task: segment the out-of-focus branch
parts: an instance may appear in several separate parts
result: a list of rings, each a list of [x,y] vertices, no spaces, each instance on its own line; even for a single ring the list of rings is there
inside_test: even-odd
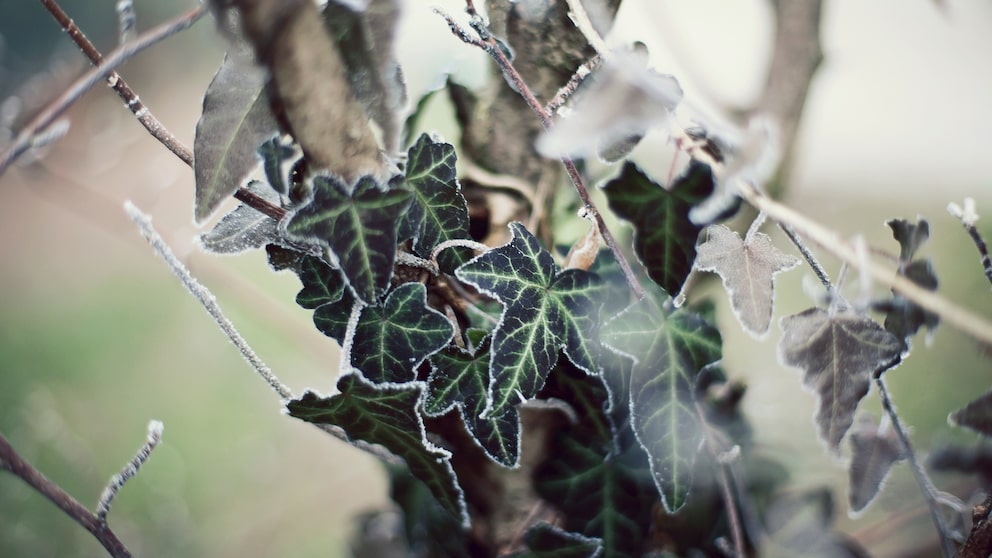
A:
[[[65,513],[88,531],[100,542],[110,555],[116,558],[129,558],[131,554],[124,544],[109,527],[94,514],[61,488],[46,477],[18,454],[2,434],[0,434],[0,469],[7,470],[21,479],[35,490],[50,500]]]
[[[973,512],[973,528],[968,538],[960,548],[955,558],[982,558],[992,555],[992,493],[982,503],[975,506]]]
[[[778,171],[766,188],[767,193],[774,198],[779,197],[787,185],[791,170],[796,136],[812,80],[823,58],[820,36],[822,0],[770,0],[776,16],[775,36],[771,60],[766,78],[766,84],[763,92],[752,112],[772,116],[779,125],[782,157]]]
[[[384,167],[384,161],[364,110],[352,91],[342,58],[325,27],[322,16],[313,0],[235,0],[231,3],[239,9],[244,30],[254,48],[257,60],[268,68],[271,78],[271,91],[284,114],[291,133],[298,142],[312,168],[330,170],[350,182],[366,174],[378,174]]]
[[[189,27],[205,14],[205,8],[200,5],[182,15],[117,48],[95,67],[81,77],[61,95],[19,132],[12,145],[0,157],[0,175],[18,157],[31,147],[33,139],[47,128],[87,91],[103,78],[108,76],[120,65],[147,48]]]

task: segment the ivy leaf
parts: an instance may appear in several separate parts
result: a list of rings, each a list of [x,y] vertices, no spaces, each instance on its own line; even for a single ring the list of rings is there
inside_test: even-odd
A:
[[[671,514],[685,504],[691,485],[695,459],[704,439],[695,407],[696,380],[702,369],[718,361],[722,352],[720,332],[700,316],[686,310],[666,312],[649,296],[630,307],[604,326],[603,337],[605,345],[635,361],[629,384],[631,421],[636,438],[648,456],[654,481],[666,510]]]
[[[516,408],[510,407],[502,415],[482,417],[487,401],[491,337],[487,336],[478,344],[473,353],[456,347],[448,347],[430,357],[432,369],[428,381],[428,389],[425,396],[424,411],[427,416],[440,416],[457,407],[466,427],[490,459],[503,466],[513,468],[518,465],[520,448],[520,421]]]
[[[677,179],[669,190],[654,182],[633,163],[626,163],[620,175],[606,184],[604,188],[610,207],[618,216],[630,222],[634,228],[634,250],[639,260],[646,268],[651,279],[673,296],[678,293],[689,274],[696,256],[696,240],[703,227],[693,223],[688,216],[693,206],[705,200],[714,190],[714,179],[709,166],[693,161],[685,174]]]
[[[920,217],[916,225],[907,220],[901,219],[893,219],[886,222],[886,225],[892,230],[893,236],[900,245],[900,262],[905,263],[912,261],[920,247],[930,238],[930,227],[928,221]]]
[[[510,223],[512,241],[475,258],[456,270],[456,277],[501,302],[504,309],[493,336],[490,364],[490,395],[486,416],[499,416],[509,408],[534,396],[557,361],[559,349],[564,349],[567,358],[587,373],[598,372],[599,345],[597,340],[598,298],[603,286],[597,276],[581,270],[559,270],[550,253],[541,248],[538,240],[520,223]]]
[[[330,397],[322,397],[308,391],[301,398],[288,402],[287,409],[291,416],[311,423],[332,425],[343,429],[351,441],[380,445],[404,460],[414,476],[425,483],[442,507],[465,526],[469,523],[466,504],[450,462],[451,453],[435,446],[427,440],[424,424],[417,408],[422,397],[423,385],[416,382],[404,385],[373,386],[354,373],[340,377],[337,387],[340,393]]]
[[[366,304],[376,305],[380,295],[388,288],[395,258],[397,223],[410,204],[411,192],[403,190],[381,190],[374,179],[368,176],[361,177],[352,189],[333,176],[321,175],[313,178],[313,199],[293,215],[287,225],[287,232],[298,237],[316,240],[329,248],[344,274],[356,297]]]
[[[276,220],[244,204],[240,205],[222,218],[209,233],[200,236],[201,245],[208,251],[219,254],[234,254],[260,248],[264,245],[281,242]],[[275,197],[266,194],[267,188],[259,187],[263,184],[253,180],[248,186],[249,190],[271,201]]]
[[[283,170],[283,164],[297,155],[297,150],[290,144],[284,143],[280,135],[276,135],[261,144],[256,151],[262,160],[263,169],[268,182],[274,191],[281,195],[288,195],[289,188],[286,178],[288,173]]]
[[[453,336],[453,328],[447,317],[426,305],[426,287],[419,283],[404,283],[393,290],[381,306],[366,306],[361,310],[349,356],[351,365],[360,371],[365,378],[375,383],[401,383],[416,380],[416,368],[430,355],[440,350],[450,342]]]
[[[784,364],[803,370],[803,383],[815,392],[819,402],[815,418],[820,436],[834,452],[838,452],[840,443],[852,423],[857,404],[868,393],[871,377],[889,368],[898,361],[902,347],[902,342],[871,319],[848,311],[829,311],[818,308],[811,308],[803,312],[782,318],[780,324],[784,334],[779,344],[780,358]]]
[[[453,145],[432,140],[428,134],[422,134],[409,150],[406,174],[406,183],[414,193],[414,201],[404,216],[401,230],[413,230],[413,251],[422,257],[427,257],[438,244],[448,240],[469,238],[469,218],[466,200],[462,195],[455,168],[456,155]],[[439,256],[439,264],[442,270],[450,271],[470,259],[470,252],[464,249],[448,249]]]
[[[339,270],[334,269],[319,258],[303,254],[296,261],[283,264],[296,272],[303,286],[302,290],[296,296],[296,303],[304,308],[315,310],[313,318],[316,328],[324,334],[337,340],[339,344],[343,343],[349,318],[353,308],[355,299],[346,288],[346,283]],[[276,252],[277,261],[281,262],[283,258]],[[270,250],[270,263],[274,255]]]
[[[529,550],[508,555],[513,558],[591,558],[601,555],[603,548],[601,541],[575,533],[564,531],[552,525],[545,523],[539,523],[529,528],[523,535],[523,540]]]
[[[900,460],[905,459],[906,455],[893,429],[889,428],[884,429],[876,425],[873,418],[863,414],[851,429],[850,439],[852,454],[849,470],[850,483],[849,490],[849,504],[852,512],[860,512],[868,506],[878,493],[893,464]]]
[[[563,512],[565,519],[565,529],[600,539],[607,556],[641,557],[657,496],[645,454],[636,443],[618,450],[611,432],[611,422],[608,410],[611,406],[610,392],[601,377],[588,375],[564,362],[552,372],[541,396],[562,399],[576,411],[577,422],[565,426],[554,435],[549,448],[548,459],[536,469],[534,479],[535,490],[541,497]],[[623,366],[630,361],[614,357]]]
[[[265,72],[246,55],[228,54],[205,92],[202,114],[197,123],[194,141],[195,207],[194,215],[196,223],[202,223],[217,209],[224,200],[236,191],[245,177],[258,165],[255,150],[265,139],[277,132],[278,125],[269,107],[269,100],[264,91]]]
[[[778,273],[795,267],[801,262],[798,258],[782,253],[772,243],[768,235],[758,232],[750,235],[743,241],[737,233],[722,225],[707,227],[707,240],[697,247],[696,267],[703,271],[710,271],[719,274],[730,297],[731,305],[742,327],[753,336],[762,337],[768,332],[772,317],[774,290],[774,276]]]
[[[408,548],[416,548],[421,556],[453,558],[473,558],[473,548],[469,535],[456,518],[447,513],[433,496],[427,486],[411,474],[406,466],[387,466],[390,484],[390,497],[399,507],[403,515],[403,525]],[[374,552],[365,556],[377,556]]]
[[[884,328],[898,337],[907,341],[925,325],[931,333],[939,324],[939,315],[923,308],[897,293],[893,293],[892,300],[881,307],[886,313]],[[938,280],[929,259],[912,261],[900,269],[899,274],[904,276],[924,289],[935,291],[938,286]]]
[[[400,135],[399,113],[406,102],[406,91],[401,70],[394,53],[394,38],[401,9],[400,1],[393,0],[364,3],[364,8],[360,11],[352,8],[361,4],[339,0],[330,0],[324,10],[324,21],[341,54],[352,90],[368,116],[380,126],[387,153],[396,154]]]
[[[966,427],[981,433],[986,436],[992,437],[992,389],[990,391],[950,415],[948,420],[953,424],[960,426]]]

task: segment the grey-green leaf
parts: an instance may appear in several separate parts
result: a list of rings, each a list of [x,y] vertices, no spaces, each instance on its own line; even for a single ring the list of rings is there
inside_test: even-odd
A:
[[[981,433],[986,436],[992,437],[992,389],[990,391],[950,415],[948,420],[953,424],[969,428]]]
[[[803,370],[803,383],[816,394],[819,403],[815,418],[819,435],[835,453],[839,450],[839,444],[850,427],[858,404],[868,392],[871,378],[897,363],[903,346],[900,340],[871,319],[848,310],[829,311],[818,308],[811,308],[803,312],[782,318],[780,323],[784,333],[779,345],[780,356],[783,364]]]
[[[734,313],[745,330],[754,336],[761,337],[767,334],[771,323],[774,298],[774,278],[776,274],[799,265],[800,259],[781,252],[773,245],[769,236],[757,231],[744,240],[735,232],[723,225],[714,225],[705,230],[706,240],[697,247],[696,267],[703,271],[710,271],[719,274],[728,293]]]
[[[849,465],[849,505],[852,512],[859,512],[866,508],[876,496],[893,465],[898,461],[907,458],[893,428],[882,429],[869,415],[861,415],[851,429],[850,440],[852,451],[851,461]]]
[[[195,208],[194,215],[196,223],[202,223],[237,189],[245,178],[258,164],[256,150],[263,141],[278,131],[278,126],[269,106],[269,101],[264,91],[265,73],[245,55],[228,54],[205,92],[202,114],[196,126],[194,144]]]

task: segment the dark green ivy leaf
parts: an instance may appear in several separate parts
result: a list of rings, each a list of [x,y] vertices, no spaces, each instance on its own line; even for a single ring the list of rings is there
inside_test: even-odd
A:
[[[397,239],[397,225],[401,216],[409,206],[412,196],[409,191],[396,189],[383,191],[372,177],[361,177],[352,189],[335,177],[323,175],[313,178],[313,199],[293,215],[287,226],[287,232],[298,237],[316,240],[328,247],[339,265],[356,297],[366,304],[378,305],[378,298],[388,288],[395,258]]]
[[[264,92],[265,72],[245,54],[232,53],[226,56],[204,95],[202,115],[197,123],[194,142],[195,208],[194,215],[196,223],[202,223],[218,208],[223,201],[237,190],[245,178],[259,163],[254,152],[261,142],[278,131],[278,126],[269,106],[269,101]]]
[[[992,437],[992,389],[990,391],[950,415],[948,420],[953,424],[969,428],[983,434],[988,437]]]
[[[390,497],[399,507],[403,515],[403,524],[407,546],[419,550],[417,556],[453,558],[471,558],[480,554],[480,549],[473,548],[473,542],[458,520],[445,511],[431,493],[427,486],[411,474],[406,466],[387,466],[390,484]],[[377,558],[377,553],[362,555],[371,558]]]
[[[380,445],[404,460],[414,476],[426,484],[433,495],[446,511],[459,520],[463,527],[469,523],[465,500],[450,462],[451,453],[435,446],[427,440],[424,425],[418,410],[424,386],[416,382],[404,385],[375,386],[365,381],[357,374],[348,374],[341,377],[337,386],[340,393],[330,397],[322,397],[308,391],[300,398],[289,402],[286,407],[290,415],[308,422],[331,425],[342,428],[350,440]]]
[[[645,297],[605,325],[603,332],[604,344],[635,361],[629,385],[632,428],[648,456],[654,480],[666,510],[671,514],[684,505],[691,486],[694,462],[703,441],[703,432],[695,407],[696,380],[703,368],[717,362],[721,356],[721,339],[719,331],[696,314],[685,310],[670,312],[663,309],[650,297]]]
[[[440,350],[452,340],[453,328],[447,317],[426,305],[426,287],[419,283],[404,283],[393,290],[381,306],[366,306],[361,311],[350,350],[350,363],[367,379],[376,383],[401,383],[416,380],[416,368],[430,355]]]
[[[313,320],[318,330],[343,344],[349,318],[353,308],[355,299],[345,287],[346,283],[340,272],[328,265],[319,258],[303,254],[297,261],[291,263],[292,268],[297,274],[303,286],[302,290],[297,294],[296,301],[301,307],[314,310]],[[274,255],[270,250],[270,263]]]
[[[290,144],[284,143],[280,135],[276,135],[262,143],[257,150],[258,155],[262,159],[263,167],[267,180],[274,191],[281,195],[288,195],[289,187],[286,179],[287,174],[283,169],[283,164],[294,157],[296,151]]]
[[[903,346],[902,342],[871,319],[848,310],[829,311],[818,308],[811,308],[803,312],[782,318],[780,324],[784,334],[778,346],[782,363],[803,370],[803,383],[815,392],[819,402],[815,419],[820,437],[836,452],[842,439],[850,427],[858,404],[868,392],[871,378],[897,363]]]
[[[556,433],[551,442],[547,460],[538,467],[535,473],[535,490],[544,499],[563,512],[565,520],[564,528],[587,536],[601,539],[606,557],[640,557],[651,521],[651,511],[658,499],[645,453],[636,442],[618,449],[614,439],[609,411],[611,405],[610,392],[600,376],[590,376],[563,361],[552,373],[540,397],[560,399],[572,407],[578,419],[576,423],[567,425]],[[607,360],[616,360],[622,366],[630,361],[606,354]],[[608,369],[604,374],[615,372]]]
[[[535,396],[558,359],[558,351],[563,348],[567,358],[587,373],[597,373],[600,348],[597,338],[598,304],[603,285],[597,276],[581,270],[559,270],[550,253],[543,249],[536,238],[520,223],[510,223],[512,238],[510,242],[477,257],[456,270],[456,277],[499,301],[504,307],[499,324],[493,333],[492,352],[490,363],[490,400],[486,412],[490,416],[499,416],[509,408]]]
[[[646,268],[649,276],[668,293],[673,296],[678,293],[689,274],[696,256],[696,240],[703,227],[695,224],[689,218],[690,210],[709,196],[715,190],[712,172],[707,165],[695,162],[667,189],[656,183],[633,163],[627,162],[619,176],[608,182],[604,187],[610,207],[618,216],[630,222],[634,228],[634,249],[638,258]]]
[[[564,531],[552,525],[545,523],[539,523],[529,528],[522,538],[529,550],[512,554],[511,558],[592,558],[600,555],[603,550],[602,543],[598,539],[586,537],[580,534]]]
[[[489,379],[490,343],[491,338],[487,336],[478,344],[473,353],[456,347],[448,347],[430,357],[432,367],[424,404],[425,414],[429,416],[441,416],[457,406],[465,426],[489,458],[506,467],[517,467],[520,448],[520,419],[515,407],[508,408],[503,414],[481,418],[486,406]]]
[[[432,140],[428,134],[422,134],[414,145],[409,149],[406,173],[406,184],[413,191],[414,201],[404,216],[400,230],[410,230],[413,235],[413,250],[419,256],[428,257],[433,249],[442,242],[454,239],[469,239],[469,219],[466,201],[460,190],[455,167],[456,155],[453,145]],[[465,249],[448,249],[439,256],[439,265],[442,271],[450,272],[470,259],[471,253]]]

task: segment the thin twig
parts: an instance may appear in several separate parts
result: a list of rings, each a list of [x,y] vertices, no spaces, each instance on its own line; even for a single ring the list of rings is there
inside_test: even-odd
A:
[[[193,152],[170,132],[154,115],[125,81],[115,70],[106,75],[107,83],[124,102],[126,106],[150,134],[191,168],[193,164]],[[95,65],[100,66],[105,58],[95,46],[55,0],[39,0],[88,59]],[[286,211],[244,188],[239,188],[234,195],[236,199],[278,221],[285,217]]]
[[[0,433],[0,469],[7,470],[21,479],[35,490],[50,500],[65,513],[92,534],[113,558],[131,558],[131,553],[113,531],[94,514],[61,488],[46,477],[18,454],[4,436]]]
[[[553,114],[573,95],[588,76],[601,65],[604,59],[601,55],[597,54],[578,68],[567,83],[561,87],[552,99],[547,104],[543,109],[549,114]]]
[[[553,123],[551,117],[523,79],[491,35],[476,39],[472,37],[449,16],[439,9],[434,11],[444,18],[455,35],[465,42],[479,47],[489,54],[499,66],[508,80],[537,116],[544,128],[549,130]],[[583,203],[594,218],[605,243],[611,250],[635,296],[639,299],[645,296],[644,290],[602,216],[591,199],[587,188],[573,160],[569,157],[563,155],[560,159],[573,185]],[[473,17],[478,17],[478,13],[470,12]]]
[[[12,162],[30,147],[32,138],[50,125],[87,91],[121,64],[151,46],[189,27],[206,13],[206,7],[202,4],[182,15],[159,26],[132,41],[120,46],[109,54],[102,62],[78,79],[54,101],[34,118],[25,128],[21,130],[11,146],[0,157],[0,175],[6,170]]]
[[[745,554],[743,534],[741,524],[726,468],[728,464],[721,459],[721,451],[713,437],[712,428],[706,419],[705,414],[698,400],[695,404],[696,413],[703,427],[704,438],[707,449],[713,459],[715,468],[717,472],[717,480],[721,489],[721,493],[731,530],[731,534],[734,545],[735,558],[744,558]]]
[[[163,423],[157,420],[151,420],[148,425],[148,431],[146,441],[120,473],[114,475],[102,493],[97,504],[97,519],[106,526],[107,517],[109,513],[111,504],[116,495],[128,480],[136,475],[142,466],[147,460],[156,446],[161,442],[162,433],[164,428]]]
[[[977,340],[992,344],[992,323],[932,291],[928,291],[905,277],[873,262],[868,262],[868,272],[872,279],[883,285],[892,289],[919,306],[940,316],[944,322],[971,336]],[[836,233],[792,209],[761,194],[751,186],[740,188],[739,194],[750,204],[759,210],[768,214],[770,218],[793,229],[849,265],[858,266],[862,263],[850,245],[840,239]]]
[[[965,229],[971,237],[979,252],[984,273],[989,281],[992,282],[992,261],[989,254],[986,242],[978,230],[975,224],[979,217],[975,209],[975,201],[971,198],[965,198],[963,208],[954,203],[950,203],[947,208],[948,212],[953,216],[959,219]]]
[[[891,421],[893,429],[897,435],[910,464],[913,472],[927,502],[932,520],[937,531],[942,553],[945,558],[951,558],[955,553],[955,546],[949,535],[949,531],[940,512],[938,500],[938,492],[918,459],[909,439],[905,429],[895,409],[881,374],[875,378],[883,407]]]
[[[428,260],[437,268],[437,257],[446,249],[457,247],[462,247],[471,249],[477,252],[487,252],[491,247],[481,243],[465,239],[452,239],[439,243],[432,251]]]
[[[142,235],[149,243],[157,254],[167,265],[173,273],[204,308],[259,376],[283,399],[293,399],[292,391],[281,383],[271,370],[252,349],[224,314],[212,293],[194,278],[153,227],[150,218],[128,200],[124,206],[129,216],[138,227]]]

